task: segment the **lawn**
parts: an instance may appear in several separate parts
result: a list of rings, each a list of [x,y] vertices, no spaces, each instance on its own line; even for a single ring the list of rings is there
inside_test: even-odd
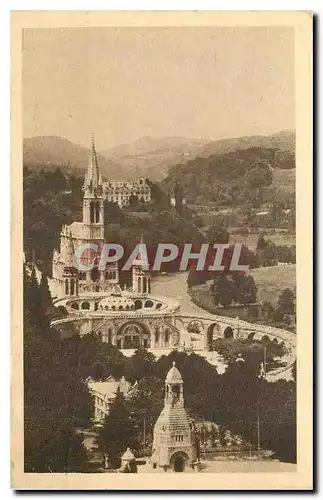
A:
[[[289,288],[294,291],[296,290],[296,265],[295,264],[284,265],[258,268],[250,270],[249,274],[253,276],[257,287],[257,298],[259,303],[268,300],[274,305],[277,301],[279,295],[284,288]],[[236,317],[248,321],[252,320],[248,316],[248,308],[240,306],[218,307],[214,305],[213,298],[210,292],[210,286],[213,281],[208,281],[206,284],[196,285],[189,289],[190,295],[194,303],[211,313],[225,316]]]
[[[265,234],[265,240],[274,242],[276,245],[280,245],[291,246],[296,244],[295,234],[286,231],[278,231],[278,229],[275,233],[271,234],[269,232]],[[231,234],[229,242],[230,244],[239,243],[245,244],[247,246],[252,250],[255,251],[259,235],[258,233],[254,233],[244,237],[238,234]]]
[[[281,291],[285,288],[289,288],[294,291],[296,290],[296,264],[290,264],[288,265],[284,265],[252,269],[250,272],[254,279],[258,289],[258,300],[262,301],[267,300],[273,303],[275,303]]]

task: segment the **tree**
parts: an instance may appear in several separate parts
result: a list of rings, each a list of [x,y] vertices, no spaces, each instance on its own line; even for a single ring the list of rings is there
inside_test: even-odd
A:
[[[285,315],[294,315],[295,313],[295,295],[293,291],[288,288],[285,288],[281,293],[278,299],[277,306],[278,309]]]
[[[225,244],[229,242],[230,235],[223,220],[217,219],[210,228],[207,233],[208,241],[211,244]]]
[[[258,252],[264,250],[266,246],[267,243],[265,239],[263,234],[260,234],[257,241],[256,251]]]
[[[46,316],[43,302],[43,298],[41,288],[38,284],[35,267],[33,264],[31,275],[30,278],[25,281],[24,306],[30,322],[31,326],[41,329],[49,329],[49,321]]]
[[[274,308],[270,301],[267,301],[267,300],[263,302],[261,309],[261,314],[265,321],[267,322],[271,322],[274,310]]]
[[[42,307],[44,311],[48,310],[48,308],[52,306],[52,299],[48,283],[48,278],[46,272],[43,272],[41,277],[40,288],[40,292],[42,304]]]
[[[81,379],[78,373],[78,365],[74,361],[77,355],[75,342],[70,344],[76,350],[67,350],[63,341],[53,333],[45,316],[40,286],[38,286],[34,268],[30,280],[24,272],[25,279],[24,296],[24,449],[25,472],[74,472],[85,471],[87,458],[81,437],[76,434],[75,427],[88,427],[93,411],[93,403],[87,387]]]
[[[145,349],[137,349],[134,354],[134,355],[127,359],[125,364],[125,368],[124,375],[127,380],[132,383],[136,382],[145,377],[152,375],[154,370],[154,364],[155,358],[153,354],[149,352]]]
[[[246,276],[245,277],[245,278],[241,288],[241,301],[242,303],[247,305],[253,303],[255,303],[257,299],[257,287],[255,283],[254,278],[250,275]]]
[[[128,446],[132,449],[137,449],[138,445],[137,438],[137,432],[134,426],[134,421],[131,415],[126,408],[125,399],[119,388],[118,388],[114,402],[111,406],[109,414],[105,418],[104,423],[98,434],[98,443],[100,448],[109,455],[113,469],[120,467],[121,457]]]
[[[136,385],[131,391],[127,400],[127,406],[129,411],[133,417],[134,421],[134,429],[137,434],[139,443],[139,450],[142,455],[146,455],[152,452],[153,432],[156,421],[163,407],[164,397],[164,384],[161,379],[151,375],[140,379]]]
[[[233,289],[232,285],[225,274],[214,277],[213,286],[213,299],[216,306],[220,304],[225,307],[231,304],[234,297]]]

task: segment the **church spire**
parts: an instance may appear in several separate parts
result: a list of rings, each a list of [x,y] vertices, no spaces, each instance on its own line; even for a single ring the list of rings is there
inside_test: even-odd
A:
[[[98,166],[97,155],[95,146],[94,133],[92,133],[91,153],[88,167],[87,172],[85,178],[85,183],[84,188],[86,193],[90,195],[101,195],[102,187],[102,180],[99,168]]]

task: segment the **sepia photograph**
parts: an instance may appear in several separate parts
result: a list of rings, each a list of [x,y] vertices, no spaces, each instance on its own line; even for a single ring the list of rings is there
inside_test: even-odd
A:
[[[209,17],[192,13],[106,13],[100,18],[93,13],[14,13],[12,23],[15,64],[12,71],[13,125],[12,196],[16,201],[12,214],[14,260],[11,280],[21,284],[13,305],[12,362],[21,366],[12,388],[12,475],[14,488],[93,489],[311,489],[311,262],[311,35],[311,13],[212,13]],[[298,106],[301,88],[304,104]]]

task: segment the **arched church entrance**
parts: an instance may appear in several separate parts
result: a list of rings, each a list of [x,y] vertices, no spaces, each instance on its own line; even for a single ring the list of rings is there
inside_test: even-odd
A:
[[[176,452],[171,458],[170,463],[172,468],[174,472],[184,472],[185,469],[188,461],[188,457],[185,453],[181,452]]]
[[[150,333],[147,327],[141,323],[137,322],[128,322],[120,328],[117,334],[117,347],[120,349],[129,349],[150,348]]]
[[[233,332],[232,328],[228,326],[224,331],[224,338],[233,338]]]

